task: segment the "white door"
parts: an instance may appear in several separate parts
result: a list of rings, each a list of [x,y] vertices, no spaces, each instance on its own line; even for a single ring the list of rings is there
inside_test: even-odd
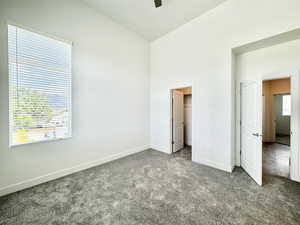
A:
[[[300,182],[300,164],[299,137],[298,131],[299,129],[299,106],[300,98],[299,100],[300,92],[299,94],[300,86],[300,81],[298,73],[297,75],[293,75],[291,78],[291,109],[290,128],[291,134],[290,139],[291,143],[290,144],[291,153],[290,160],[290,178],[293,180]]]
[[[262,185],[262,82],[256,82],[242,82],[241,85],[241,165],[244,170],[260,185]]]
[[[183,148],[184,146],[184,96],[182,92],[176,91],[174,89],[173,94],[173,141],[173,152],[175,152]]]

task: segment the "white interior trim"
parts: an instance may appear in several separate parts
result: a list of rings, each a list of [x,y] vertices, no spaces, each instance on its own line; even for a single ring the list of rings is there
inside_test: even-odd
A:
[[[291,158],[290,171],[290,179],[300,182],[300,170],[299,166],[300,162],[299,138],[300,137],[299,130],[300,130],[299,125],[300,127],[299,119],[300,113],[299,108],[300,96],[299,98],[300,90],[300,72],[298,71],[297,71],[292,74],[291,79],[291,102],[292,100],[291,107],[291,119],[290,130],[292,131],[291,138],[291,153],[290,160]]]
[[[223,164],[217,163],[213,161],[202,159],[196,163],[199,163],[203,165],[211,167],[217,169],[228,172],[228,173],[232,173],[234,169],[235,166],[231,166],[231,167],[227,165]]]
[[[31,179],[26,180],[19,183],[17,183],[4,187],[0,189],[0,196],[2,196],[16,192],[22,190],[56,179],[61,178],[68,175],[84,170],[97,166],[110,162],[114,160],[118,159],[149,149],[149,145],[145,146],[141,146],[136,148],[130,149],[126,151],[106,157],[102,158],[89,162],[80,164],[76,166],[58,171],[51,173],[38,177]]]

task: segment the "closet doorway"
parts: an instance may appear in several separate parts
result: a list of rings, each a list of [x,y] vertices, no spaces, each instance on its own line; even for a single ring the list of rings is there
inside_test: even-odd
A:
[[[172,132],[171,139],[172,149],[172,153],[174,156],[184,158],[188,160],[192,160],[192,87],[185,87],[187,88],[173,89],[172,92],[172,102],[171,111],[172,119],[171,128]]]

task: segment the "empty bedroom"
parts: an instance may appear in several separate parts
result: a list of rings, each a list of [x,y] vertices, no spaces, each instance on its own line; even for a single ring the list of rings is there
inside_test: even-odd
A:
[[[231,224],[242,225],[257,224],[300,225],[300,0],[108,0],[0,0],[0,225],[169,225],[226,225]]]

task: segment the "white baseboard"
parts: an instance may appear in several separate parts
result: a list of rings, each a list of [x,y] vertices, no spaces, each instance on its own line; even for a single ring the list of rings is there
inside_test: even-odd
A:
[[[151,147],[150,148],[155,150],[158,151],[168,154],[171,154],[170,150],[165,148],[165,147],[155,145],[151,145]]]
[[[201,164],[217,169],[225,171],[231,173],[233,172],[234,166],[221,164],[213,162],[209,160],[201,159],[203,160],[197,161],[194,162]]]
[[[194,160],[194,158],[191,160],[196,163],[202,164],[216,169],[222,170],[227,172],[232,173],[234,168],[235,168],[235,165],[226,165],[213,162],[209,160],[203,160],[203,159],[199,161]],[[151,149],[162,152],[167,154],[171,154],[168,150],[163,147],[159,146],[151,145]]]
[[[46,182],[60,178],[71,174],[103,164],[111,161],[131,155],[145,150],[149,149],[149,145],[144,145],[146,146],[143,146],[132,149],[116,154],[89,162],[80,164],[76,166],[51,173],[41,176],[30,179],[14,184],[6,186],[2,188],[0,188],[0,196],[2,196],[16,192],[22,190],[41,184]]]
[[[232,174],[234,170],[236,166],[237,165],[232,165],[231,168],[230,174],[231,172]]]

